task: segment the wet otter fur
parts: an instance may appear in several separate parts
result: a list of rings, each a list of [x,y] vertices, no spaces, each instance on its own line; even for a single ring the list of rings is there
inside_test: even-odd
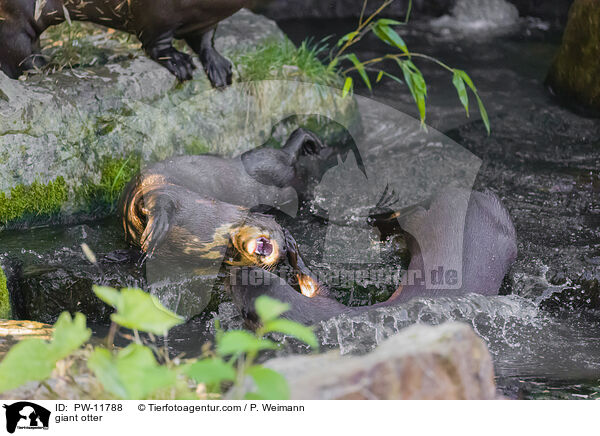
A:
[[[317,155],[326,147],[314,133],[303,129],[296,129],[281,150],[267,147],[254,149],[234,158],[207,155],[175,157],[148,167],[129,183],[121,198],[119,208],[126,237],[130,243],[141,248],[149,256],[160,256],[161,260],[174,264],[188,264],[200,273],[203,268],[213,268],[223,259],[229,265],[245,266],[253,265],[270,270],[285,260],[295,270],[301,283],[312,288],[319,288],[300,256],[296,242],[290,233],[279,225],[272,216],[259,212],[277,207],[295,216],[298,203],[297,191],[291,186],[296,180],[295,166],[301,155]]]
[[[215,50],[213,40],[217,23],[232,15],[247,4],[247,0],[171,0],[167,1],[147,0],[0,0],[0,67],[10,78],[17,78],[26,70],[42,67],[45,62],[41,55],[39,37],[46,28],[69,20],[88,21],[136,35],[148,56],[165,67],[181,81],[191,79],[195,66],[190,56],[175,49],[172,44],[174,39],[183,39],[199,57],[211,83],[217,88],[231,84],[232,64]]]
[[[443,229],[441,238],[431,228],[445,222],[451,225],[456,218],[455,209],[456,199],[467,197],[468,205],[464,222],[462,269],[462,286],[450,289],[428,289],[424,283],[414,283],[400,286],[389,300],[372,306],[348,307],[330,298],[318,294],[311,298],[299,293],[276,275],[253,268],[231,268],[228,288],[234,302],[244,317],[249,327],[255,327],[258,318],[253,305],[257,297],[266,295],[289,304],[291,309],[282,316],[309,325],[343,314],[359,314],[376,307],[384,307],[401,304],[415,297],[458,296],[473,293],[497,296],[503,279],[517,256],[516,235],[510,216],[500,201],[494,194],[456,190],[450,190],[432,200],[428,209],[419,206],[409,214],[397,218],[400,226],[407,233],[408,245],[411,256],[409,271],[420,271],[425,275],[424,254],[418,241],[429,250],[429,258],[439,265],[444,265],[446,260],[441,257],[447,255]],[[260,278],[247,279],[250,273]]]
[[[201,274],[205,271],[219,267],[222,261],[230,265],[242,266],[255,265],[270,269],[287,258],[288,246],[294,247],[293,240],[286,241],[287,233],[271,216],[251,212],[246,208],[207,198],[175,185],[161,185],[135,191],[134,196],[128,206],[132,207],[128,228],[130,239],[136,242],[148,256],[155,256],[166,264],[175,265]]]

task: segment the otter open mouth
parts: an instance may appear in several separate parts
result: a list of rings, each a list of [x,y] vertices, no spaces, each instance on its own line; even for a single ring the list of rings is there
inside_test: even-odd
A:
[[[272,244],[270,240],[265,237],[260,237],[256,239],[249,242],[247,249],[250,254],[254,254],[256,255],[268,257],[272,254],[274,249]]]
[[[277,263],[278,255],[277,243],[268,237],[266,236],[260,236],[249,240],[245,245],[245,249],[249,256],[253,256],[254,261],[260,264],[271,266]]]

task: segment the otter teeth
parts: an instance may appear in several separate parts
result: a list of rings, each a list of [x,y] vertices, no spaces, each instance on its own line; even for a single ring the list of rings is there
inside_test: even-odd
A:
[[[273,251],[273,247],[271,243],[267,238],[262,237],[258,238],[254,241],[254,253],[263,256],[269,256],[271,255]]]

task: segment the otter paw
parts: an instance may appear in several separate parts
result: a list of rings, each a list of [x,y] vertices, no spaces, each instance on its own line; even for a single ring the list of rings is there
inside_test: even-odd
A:
[[[196,67],[194,64],[192,57],[173,48],[162,52],[154,59],[157,61],[175,75],[179,81],[185,81],[193,79],[193,72]]]
[[[223,88],[232,84],[232,66],[231,62],[214,50],[207,51],[201,56],[201,60],[207,75],[210,81],[215,88]]]

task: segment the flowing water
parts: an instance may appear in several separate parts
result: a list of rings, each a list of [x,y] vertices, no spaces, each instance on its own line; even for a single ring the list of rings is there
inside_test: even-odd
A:
[[[497,297],[470,295],[458,298],[418,299],[393,308],[379,309],[357,316],[343,316],[321,323],[317,328],[325,348],[340,348],[343,353],[366,353],[395,331],[414,323],[438,324],[449,319],[468,322],[487,343],[494,359],[499,391],[511,398],[595,398],[600,396],[600,302],[598,283],[600,276],[600,121],[580,116],[560,107],[545,91],[542,81],[560,40],[560,33],[546,23],[532,19],[509,20],[511,12],[503,9],[500,26],[477,26],[479,30],[463,29],[460,15],[427,22],[415,22],[402,33],[412,51],[427,53],[470,73],[490,113],[493,132],[488,138],[476,115],[466,119],[447,73],[434,65],[419,62],[429,85],[428,123],[484,161],[475,181],[476,189],[491,189],[503,199],[515,222],[519,240],[519,257]],[[108,310],[87,294],[92,283],[145,286],[145,279],[136,254],[127,250],[115,217],[100,221],[64,227],[6,231],[0,234],[0,261],[7,266],[27,301],[21,308],[22,316],[50,323],[61,309],[86,311],[98,335],[106,333]],[[211,338],[215,312],[226,328],[242,328],[242,319],[230,302],[218,300],[202,315],[173,330],[168,341],[173,353],[196,354],[204,341]],[[284,222],[297,239],[311,267],[327,269],[332,264],[318,256],[327,232],[322,220],[305,207],[296,219]],[[353,20],[282,21],[280,25],[296,43],[309,34],[319,38],[352,30]],[[409,114],[417,115],[409,94],[402,85],[386,79],[371,94],[363,87],[356,92]],[[364,305],[386,298],[394,288],[375,285],[366,279],[335,289],[345,304]],[[402,263],[403,242],[393,238],[380,246],[381,262],[388,265]],[[388,48],[368,39],[356,49],[361,60],[385,53]],[[84,242],[95,249],[100,258],[100,268],[88,264],[79,247]],[[380,132],[396,133],[397,126],[380,118]],[[296,343],[283,338],[287,345],[281,353],[306,351]],[[386,147],[372,150],[371,156],[385,156]],[[354,240],[348,235],[342,242],[350,246]]]

